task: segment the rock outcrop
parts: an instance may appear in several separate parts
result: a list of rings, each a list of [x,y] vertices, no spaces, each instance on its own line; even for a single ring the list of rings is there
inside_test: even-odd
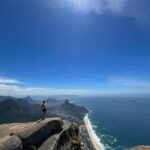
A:
[[[78,128],[75,124],[69,123],[71,122],[61,120],[61,118],[49,118],[42,121],[27,123],[17,123],[0,125],[0,150],[32,150],[36,149],[41,150],[65,150],[69,149],[74,138],[78,137]]]
[[[150,146],[139,146],[135,147],[128,150],[150,150]]]

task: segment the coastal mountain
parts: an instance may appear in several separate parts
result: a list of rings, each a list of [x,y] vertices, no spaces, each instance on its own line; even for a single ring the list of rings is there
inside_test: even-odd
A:
[[[5,123],[21,122],[34,121],[40,119],[41,115],[40,102],[32,99],[31,97],[20,98],[10,97],[8,96],[4,97],[5,96],[1,97],[0,106],[0,124]],[[53,117],[58,116],[71,121],[72,122],[81,122],[88,111],[86,108],[79,106],[69,102],[67,99],[64,103],[64,101],[59,101],[55,99],[51,98],[50,98],[46,101],[48,101],[47,116],[49,117]]]
[[[33,121],[38,119],[40,114],[40,105],[36,104],[31,104],[27,101],[24,99],[9,97],[7,97],[7,98],[0,102],[0,121],[1,125],[3,123],[20,122]]]
[[[53,106],[58,105],[64,103],[64,101],[62,99],[61,101],[54,98],[48,98],[47,97],[46,102],[48,106]]]
[[[28,97],[22,98],[27,101],[31,104],[40,104],[40,101],[38,101],[34,99],[30,96],[26,96]]]
[[[14,100],[18,99],[17,98],[9,96],[0,96],[0,102],[8,99]]]
[[[51,107],[50,108],[51,111],[55,114],[59,115],[59,116],[69,120],[71,121],[71,120],[75,122],[79,122],[78,123],[82,121],[88,111],[85,107],[79,106],[73,103],[69,102],[69,100],[67,100],[62,104]]]

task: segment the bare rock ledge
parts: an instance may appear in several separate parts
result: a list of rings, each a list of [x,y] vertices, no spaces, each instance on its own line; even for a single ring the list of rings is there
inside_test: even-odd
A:
[[[66,150],[68,146],[69,147],[71,143],[73,138],[77,136],[77,126],[67,121],[64,121],[60,118],[49,118],[42,121],[36,122],[24,123],[20,123],[6,124],[0,125],[0,150],[31,150],[35,149],[42,150],[55,150],[59,149],[60,150]]]

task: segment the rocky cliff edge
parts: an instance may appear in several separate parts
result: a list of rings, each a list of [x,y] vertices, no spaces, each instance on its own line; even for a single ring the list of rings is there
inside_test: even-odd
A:
[[[78,126],[67,121],[65,121],[60,118],[49,118],[42,121],[26,123],[18,123],[6,124],[0,125],[0,150],[59,150],[65,150],[70,149],[73,139],[77,137],[78,135]]]

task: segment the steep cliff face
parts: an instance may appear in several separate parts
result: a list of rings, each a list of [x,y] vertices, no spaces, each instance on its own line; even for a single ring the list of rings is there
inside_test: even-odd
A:
[[[70,149],[71,146],[74,139],[78,138],[78,127],[74,124],[69,123],[71,122],[61,120],[61,118],[50,118],[43,121],[42,121],[27,123],[17,123],[0,125],[0,150],[36,150],[34,149],[43,150],[65,150]]]

